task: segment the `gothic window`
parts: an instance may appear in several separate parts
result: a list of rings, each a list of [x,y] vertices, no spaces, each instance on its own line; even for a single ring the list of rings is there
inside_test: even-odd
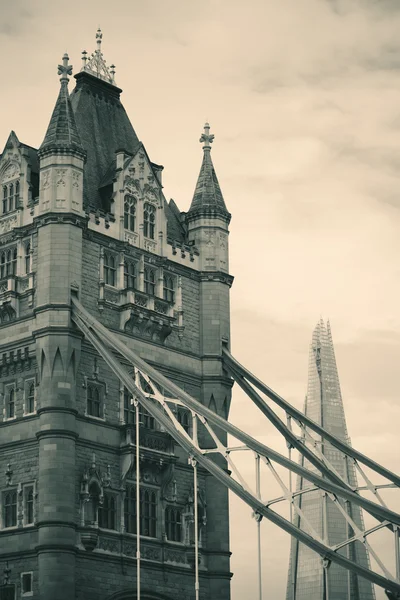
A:
[[[2,251],[0,257],[0,279],[4,279],[10,275],[16,275],[17,259],[17,247]]]
[[[141,487],[140,490],[140,535],[151,537],[157,537],[157,492],[153,490]],[[129,533],[137,534],[136,523],[136,485],[127,485],[124,506],[124,514],[125,530]]]
[[[173,278],[169,276],[164,276],[163,279],[163,298],[168,302],[173,303],[175,294]]]
[[[6,398],[5,415],[6,419],[11,419],[15,418],[16,414],[15,413],[15,391],[14,387],[10,387],[7,391],[6,394]]]
[[[189,434],[190,428],[189,414],[187,410],[180,408],[178,408],[177,418],[178,422],[182,425],[183,429]]]
[[[28,242],[25,246],[25,273],[28,274],[30,273],[31,269],[31,244]]]
[[[15,185],[15,195],[14,200],[15,200],[14,204],[16,209],[18,208],[19,202],[20,188],[20,184],[18,180]]]
[[[98,513],[98,517],[99,527],[112,530],[116,530],[116,514],[117,516],[116,507],[116,498],[114,494],[104,493],[103,506],[99,506]]]
[[[124,228],[131,231],[135,231],[136,211],[136,199],[129,195],[126,195],[124,201]]]
[[[9,198],[8,211],[10,212],[13,210],[14,206],[14,186],[15,185],[11,184],[9,186]]]
[[[7,205],[8,193],[8,189],[6,185],[4,185],[3,188],[3,214],[7,213]]]
[[[33,572],[23,572],[25,573],[21,573],[21,589],[22,597],[24,598],[33,596]]]
[[[147,267],[144,270],[144,289],[145,293],[149,295],[154,296],[155,292],[155,274],[154,270]]]
[[[104,252],[104,282],[109,285],[114,286],[116,285],[116,261],[115,256],[107,252]]]
[[[3,493],[3,507],[2,505],[3,513],[3,527],[6,528],[13,527],[17,526],[17,490],[13,489]]]
[[[156,208],[152,205],[148,203],[144,203],[144,236],[154,240],[155,238],[155,216]]]
[[[124,288],[127,289],[135,289],[136,287],[136,264],[133,262],[129,261],[125,261],[124,264]]]
[[[103,418],[103,404],[102,400],[103,394],[103,390],[100,386],[93,384],[88,383],[87,388],[87,415],[96,417]]]
[[[27,525],[33,524],[34,520],[34,490],[33,485],[29,485],[24,487],[24,524]]]
[[[30,381],[27,384],[26,389],[26,393],[25,414],[29,414],[34,413],[35,409],[35,386],[34,382]]]
[[[181,511],[178,507],[168,506],[165,510],[165,527],[167,539],[170,541],[181,542],[182,538],[182,520]]]

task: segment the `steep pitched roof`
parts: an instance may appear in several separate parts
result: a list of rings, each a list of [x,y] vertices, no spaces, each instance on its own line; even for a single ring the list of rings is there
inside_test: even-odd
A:
[[[71,103],[83,147],[87,155],[87,159],[84,171],[84,206],[95,210],[99,209],[108,210],[108,206],[103,206],[103,202],[99,193],[99,188],[110,175],[111,170],[110,166],[115,160],[115,152],[122,148],[133,155],[140,143],[120,100],[121,89],[85,71],[75,74],[76,86],[71,95]]]
[[[200,214],[217,214],[226,218],[230,218],[230,215],[226,207],[219,183],[211,157],[211,144],[215,135],[209,135],[210,126],[206,122],[205,129],[205,133],[200,137],[200,142],[204,142],[203,151],[203,159],[198,179],[190,208],[187,214],[189,218]]]
[[[61,87],[45,137],[39,149],[39,157],[46,152],[56,150],[68,150],[77,151],[82,154],[83,149],[77,128],[68,91],[68,74],[71,74],[72,68],[68,63],[68,56],[65,54],[63,58],[63,65],[59,65],[59,74],[61,74]]]

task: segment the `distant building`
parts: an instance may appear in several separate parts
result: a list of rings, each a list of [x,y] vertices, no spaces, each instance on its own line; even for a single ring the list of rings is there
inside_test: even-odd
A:
[[[0,572],[9,587],[0,589],[0,598],[54,600],[134,600],[136,596],[136,529],[135,412],[128,392],[71,321],[71,293],[75,293],[85,308],[157,369],[217,413],[228,417],[232,382],[222,367],[221,346],[230,336],[229,290],[233,279],[229,274],[228,227],[230,220],[210,155],[213,138],[206,123],[202,137],[203,160],[190,209],[186,214],[163,195],[162,166],[152,162],[136,134],[120,100],[121,89],[116,86],[114,66],[107,68],[101,49],[102,33],[97,31],[97,50],[89,57],[83,52],[83,67],[75,76],[75,88],[70,97],[67,84],[72,71],[66,54],[59,68],[61,88],[40,150],[23,144],[12,131],[0,159]],[[194,600],[193,471],[184,453],[149,414],[141,410],[141,466],[142,600]],[[199,467],[200,595],[201,600],[230,600],[230,558],[227,490]],[[188,432],[192,426],[191,414],[183,408],[176,408],[177,417]]]
[[[321,557],[313,551],[292,538],[286,600],[375,600],[372,583],[333,563],[329,567],[325,575]],[[313,333],[309,358],[308,390],[305,402],[305,414],[328,431],[350,445],[346,424],[338,374],[329,322],[325,325],[321,318]],[[344,516],[322,490],[306,492],[299,497],[298,504],[305,517],[319,536],[329,545],[339,544],[351,536],[352,531]],[[352,486],[357,486],[354,464],[348,461],[346,457],[331,445],[324,442],[321,446],[321,450],[334,469]],[[365,547],[361,542],[357,541],[337,551],[365,567],[369,567],[369,559]],[[359,507],[343,501],[343,506],[359,528],[363,528],[362,514]],[[296,514],[293,522],[307,533],[309,526]],[[312,486],[299,477],[297,481],[297,491]],[[311,471],[317,471],[308,461],[302,458],[300,463]],[[321,439],[313,434],[316,439]]]

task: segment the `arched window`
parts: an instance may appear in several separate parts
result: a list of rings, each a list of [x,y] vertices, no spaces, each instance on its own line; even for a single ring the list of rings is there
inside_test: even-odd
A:
[[[9,203],[8,210],[11,211],[13,210],[14,204],[14,186],[15,185],[11,184],[9,186]]]
[[[163,298],[168,302],[173,303],[175,294],[173,278],[169,276],[164,276],[163,279]]]
[[[155,216],[156,208],[152,205],[148,203],[144,203],[144,236],[154,240],[155,237]]]
[[[14,388],[11,388],[8,393],[6,409],[6,417],[7,419],[11,419],[15,417],[15,393]]]
[[[99,527],[114,530],[116,530],[116,499],[114,495],[106,493],[104,494],[103,505],[99,506],[98,513],[98,517]]]
[[[124,264],[124,288],[127,289],[135,289],[136,287],[136,264],[133,262],[129,261],[125,261]]]
[[[176,507],[168,506],[165,510],[165,528],[167,539],[170,541],[182,542],[182,523],[181,510]]]
[[[104,280],[107,285],[115,286],[116,282],[116,261],[114,255],[106,252],[104,254]]]
[[[7,213],[7,205],[8,193],[8,189],[6,185],[4,185],[3,188],[3,214]]]
[[[88,384],[87,389],[87,415],[101,418],[103,417],[102,402],[102,390],[98,385]]]
[[[5,528],[17,526],[17,490],[11,490],[8,492],[4,493],[3,500],[3,523]]]
[[[31,244],[28,242],[25,247],[25,270],[26,274],[29,274],[31,270]]]
[[[157,494],[155,490],[148,489],[141,487],[140,490],[140,534],[144,536],[153,537],[157,537]],[[124,506],[124,514],[125,530],[129,533],[137,534],[136,525],[136,485],[127,485]]]
[[[98,525],[98,520],[99,498],[100,491],[97,483],[93,482],[89,488],[89,499],[85,507],[85,525]]]
[[[131,231],[135,231],[136,219],[136,202],[135,198],[129,195],[126,195],[124,201],[124,228]]]
[[[12,270],[12,255],[11,250],[8,250],[6,256],[6,274],[7,276],[11,274]]]
[[[187,410],[180,408],[178,408],[178,412],[177,417],[178,421],[186,432],[189,433],[190,427],[189,414]]]
[[[19,202],[20,188],[20,184],[18,180],[15,185],[15,202],[14,204],[16,209],[18,208]]]
[[[149,268],[145,268],[144,271],[144,289],[145,293],[149,295],[154,296],[155,292],[155,271]]]
[[[35,408],[35,385],[32,381],[28,388],[28,391],[26,403],[26,413],[29,414],[34,412]]]
[[[125,424],[134,424],[135,422],[135,416],[136,408],[131,402],[132,395],[130,393],[127,389],[128,388],[124,388],[124,420]]]

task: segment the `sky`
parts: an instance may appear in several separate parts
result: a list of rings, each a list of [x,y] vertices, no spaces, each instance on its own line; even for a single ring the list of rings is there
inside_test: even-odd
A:
[[[203,155],[198,140],[207,119],[215,136],[212,157],[228,209],[232,214],[230,241],[230,272],[236,277],[231,293],[232,352],[242,363],[298,408],[302,408],[307,383],[308,348],[313,328],[321,315],[331,322],[349,432],[354,446],[395,471],[399,463],[398,424],[400,416],[398,370],[400,358],[400,235],[400,3],[396,0],[203,0],[197,3],[186,0],[121,0],[117,3],[70,0],[67,5],[46,0],[0,0],[0,49],[3,60],[0,131],[0,146],[4,145],[12,128],[22,142],[38,147],[42,141],[59,88],[57,66],[66,50],[77,73],[82,50],[94,51],[97,26],[103,29],[103,51],[108,64],[115,63],[117,84],[123,88],[122,102],[152,161],[164,165],[164,194],[175,200],[182,211],[189,208]],[[231,498],[232,600],[256,598],[255,524],[249,508]],[[285,598],[289,540],[286,534],[262,522],[264,600]],[[269,445],[280,448],[279,439],[235,388],[230,420]],[[239,461],[245,473],[251,474],[252,460],[246,456]],[[263,484],[266,495],[274,489],[267,475]],[[379,542],[384,556],[389,551],[386,542]]]

